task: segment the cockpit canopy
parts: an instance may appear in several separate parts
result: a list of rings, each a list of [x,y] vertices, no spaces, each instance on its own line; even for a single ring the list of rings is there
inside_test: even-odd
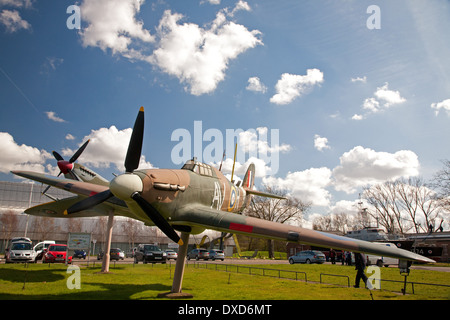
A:
[[[211,166],[200,162],[196,161],[196,158],[189,160],[183,165],[182,169],[187,170],[189,170],[195,173],[205,176],[216,177],[215,173]]]

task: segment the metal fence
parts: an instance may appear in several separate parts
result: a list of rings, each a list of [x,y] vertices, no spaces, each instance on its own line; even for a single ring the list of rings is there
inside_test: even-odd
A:
[[[194,268],[201,268],[218,271],[228,272],[232,272],[251,275],[256,275],[280,278],[281,279],[285,279],[308,282],[308,277],[306,272],[289,270],[276,269],[232,264],[224,264],[205,262],[197,262],[189,263],[187,265],[193,264]],[[406,285],[411,287],[411,293],[415,294],[417,287],[422,285],[427,286],[441,287],[450,288],[450,285],[429,283],[406,281]],[[347,287],[350,287],[350,278],[345,275],[332,274],[320,273],[320,284],[327,284],[336,285],[336,283],[322,282],[322,277],[332,277],[347,278]],[[381,287],[381,282],[388,282],[405,284],[405,281],[384,279],[377,279],[380,281],[380,289],[393,292],[397,291]],[[309,280],[311,283],[316,281]]]

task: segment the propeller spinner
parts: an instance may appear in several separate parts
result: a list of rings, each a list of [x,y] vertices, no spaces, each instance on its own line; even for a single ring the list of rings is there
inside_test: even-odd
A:
[[[73,173],[72,168],[73,170],[73,164],[83,152],[90,140],[88,140],[82,145],[70,159],[69,161],[64,160],[64,159],[60,154],[55,151],[51,152],[57,161],[57,164],[61,172],[57,175],[59,176],[62,172],[64,175],[69,174],[73,180],[79,180],[77,176]]]
[[[134,201],[163,233],[167,235],[171,240],[182,246],[183,242],[170,224],[166,220],[142,195],[143,187],[143,183],[140,177],[133,172],[138,168],[141,154],[144,130],[144,108],[141,106],[134,125],[127,152],[124,165],[126,169],[126,172],[114,178],[110,183],[109,189],[76,203],[67,209],[65,213],[70,214],[89,209],[105,201],[114,196],[126,202]]]

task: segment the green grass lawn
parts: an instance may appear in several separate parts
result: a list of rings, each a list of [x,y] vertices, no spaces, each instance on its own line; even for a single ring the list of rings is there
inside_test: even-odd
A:
[[[170,291],[175,267],[174,264],[158,265],[142,265],[122,264],[110,269],[110,274],[99,274],[100,267],[80,267],[80,289],[68,289],[67,282],[72,273],[67,273],[67,267],[63,265],[31,264],[27,268],[23,265],[2,265],[0,267],[0,300],[35,299],[85,300],[144,299],[157,299],[158,293]],[[340,277],[325,277],[324,281],[331,284],[318,284],[321,273],[345,275],[350,278],[350,284],[353,285],[355,271],[353,267],[337,265],[265,265],[259,267],[306,272],[309,282],[277,279],[278,271],[273,271],[273,277],[264,277],[260,275],[218,271],[211,265],[206,269],[202,266],[195,269],[192,263],[186,267],[183,285],[183,292],[194,294],[194,299],[203,300],[293,300],[305,299],[314,300],[366,300],[371,299],[369,290],[363,289],[347,288],[347,279]],[[450,288],[422,286],[415,286],[415,294],[402,295],[398,293],[402,287],[401,283],[387,284],[382,283],[382,288],[398,291],[372,290],[373,300],[418,300],[433,299],[448,300],[450,296]],[[412,270],[407,281],[450,284],[450,273],[424,270]],[[397,268],[382,268],[381,279],[403,280]],[[254,273],[263,272],[255,269]]]

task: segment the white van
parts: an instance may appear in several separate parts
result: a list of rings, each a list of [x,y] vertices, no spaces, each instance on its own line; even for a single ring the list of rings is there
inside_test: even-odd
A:
[[[374,255],[366,255],[367,259],[367,265],[378,265],[376,266],[380,267],[384,266],[387,267],[390,265],[397,265],[399,264],[399,260],[394,258],[380,256]],[[396,245],[391,243],[378,243],[376,244],[392,247],[396,247]]]
[[[51,244],[55,244],[55,241],[50,240],[46,240],[42,242],[40,242],[33,247],[33,249],[35,252],[35,262],[42,259],[43,255],[45,252],[44,250],[48,249],[48,248]]]

